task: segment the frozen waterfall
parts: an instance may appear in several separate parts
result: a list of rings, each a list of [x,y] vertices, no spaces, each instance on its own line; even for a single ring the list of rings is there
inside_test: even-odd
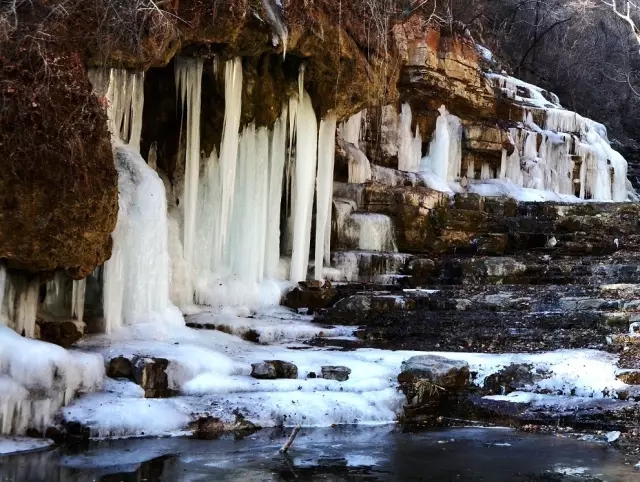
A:
[[[105,331],[112,332],[124,324],[131,324],[150,321],[174,324],[183,324],[182,314],[169,300],[170,264],[167,241],[168,236],[166,199],[164,185],[157,173],[149,167],[139,153],[125,145],[116,145],[116,167],[118,171],[119,207],[117,226],[113,234],[113,247],[112,256],[104,265],[104,315],[106,324]]]

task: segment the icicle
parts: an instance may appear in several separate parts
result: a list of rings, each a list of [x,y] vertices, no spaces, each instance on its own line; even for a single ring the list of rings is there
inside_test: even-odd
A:
[[[311,224],[317,156],[317,140],[318,128],[310,97],[305,91],[298,104],[297,123],[295,180],[294,195],[294,212],[293,241],[290,277],[291,281],[301,281],[306,279],[309,257]],[[300,80],[303,76],[303,70],[301,70]]]
[[[73,319],[80,321],[83,321],[84,309],[85,296],[86,288],[86,278],[81,280],[74,280],[72,288],[72,310],[71,314]]]
[[[184,209],[184,221],[183,244],[185,262],[190,266],[192,265],[195,240],[195,229],[198,192],[200,154],[200,128],[201,106],[201,87],[203,68],[203,62],[201,58],[177,58],[175,64],[177,97],[182,101],[182,110],[187,112],[186,139],[186,149],[184,195],[183,205]]]
[[[234,199],[234,207],[232,229],[229,246],[231,273],[242,281],[254,283],[261,281],[264,275],[264,261],[265,257],[268,189],[269,147],[269,134],[266,128],[255,129],[255,125],[251,124],[244,129],[240,139],[240,149],[236,181],[236,195]]]
[[[488,163],[483,163],[481,167],[480,179],[483,180],[493,179],[492,171]]]
[[[5,272],[4,279],[3,304],[0,304],[0,323],[5,325],[12,329],[19,334],[29,338],[34,338],[36,333],[36,315],[38,304],[38,297],[40,284],[38,276],[30,278],[24,275],[10,275]]]
[[[422,167],[429,167],[435,175],[442,179],[447,180],[449,168],[449,148],[450,144],[449,127],[446,108],[442,105],[439,110],[440,114],[436,123],[436,128],[433,139],[430,145],[428,160],[430,165]]]
[[[358,148],[360,148],[359,144],[361,139],[362,123],[363,115],[366,115],[366,110],[357,113],[352,116],[345,122],[340,126],[340,137],[344,140],[351,143]]]
[[[68,303],[67,305],[67,309],[65,309],[65,296],[68,292],[65,286],[67,279],[63,273],[58,271],[54,275],[53,279],[47,282],[45,286],[45,298],[43,304],[43,309],[57,316],[63,316],[68,315]]]
[[[466,176],[468,180],[476,179],[475,178],[475,162],[473,158],[471,158],[468,160]]]
[[[265,268],[266,276],[277,279],[279,272],[280,248],[280,224],[281,200],[283,185],[283,173],[285,165],[286,153],[287,121],[287,107],[285,106],[280,117],[275,123],[272,135],[269,164],[269,187],[267,233],[267,239]]]
[[[330,248],[331,209],[333,188],[333,175],[335,148],[336,118],[335,114],[328,114],[326,118],[321,120],[318,138],[318,162],[317,185],[316,214],[315,263],[315,280],[323,279],[322,272],[323,264],[329,256]]]
[[[106,98],[107,104],[107,113],[109,121],[109,129],[113,136],[139,151],[140,147],[144,101],[144,72],[134,72],[121,69],[112,69],[107,72],[97,69],[93,69],[88,74],[97,94]]]
[[[241,57],[227,61],[225,67],[225,113],[220,155],[220,177],[221,199],[219,220],[217,224],[217,234],[218,238],[214,244],[215,248],[213,259],[213,269],[218,269],[222,266],[229,234],[228,230],[230,225],[235,189],[236,172],[238,156],[239,130],[242,102],[242,89],[243,75]]]
[[[298,85],[298,100],[301,104],[303,102],[304,92],[305,94],[304,85],[305,65],[306,64],[302,63],[299,68]]]
[[[2,310],[3,312],[3,304],[5,292],[7,273],[6,268],[4,264],[0,263],[0,323],[4,322],[3,321]]]
[[[422,159],[421,164],[421,169],[431,170],[435,175],[446,181],[453,181],[459,178],[461,173],[461,167],[462,147],[461,143],[462,135],[462,126],[459,118],[448,113],[445,106],[443,104],[439,110],[440,114],[436,123],[436,128],[429,149],[429,154]]]

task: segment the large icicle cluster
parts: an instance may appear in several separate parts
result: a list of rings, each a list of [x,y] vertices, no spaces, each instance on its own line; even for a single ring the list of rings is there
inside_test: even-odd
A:
[[[499,176],[523,187],[549,191],[563,195],[574,195],[578,198],[611,201],[626,201],[630,193],[627,178],[627,163],[623,156],[611,148],[604,125],[562,108],[557,96],[538,87],[501,74],[489,73],[487,78],[507,96],[525,107],[525,112],[521,127],[510,129],[510,134],[516,148],[510,156],[504,154]]]
[[[422,155],[422,139],[417,124],[415,130],[415,136],[412,132],[411,126],[412,122],[412,112],[409,104],[405,102],[402,106],[399,120],[398,133],[398,169],[403,171],[414,172],[418,171],[420,166]]]
[[[462,151],[462,126],[459,118],[449,113],[444,105],[439,108],[440,114],[436,122],[436,129],[429,147],[429,154],[421,160],[421,171],[429,170],[438,177],[446,181],[453,181],[460,178]]]
[[[304,90],[303,70],[300,75],[298,95],[291,98],[272,128],[260,127],[250,124],[241,129],[240,122],[243,76],[240,58],[225,63],[225,113],[220,152],[214,151],[198,160],[199,171],[205,174],[199,178],[190,176],[192,161],[187,159],[185,165],[184,197],[188,203],[187,192],[197,192],[196,204],[187,208],[172,221],[170,241],[174,283],[177,279],[185,286],[172,290],[174,302],[185,308],[195,303],[213,306],[249,306],[277,303],[281,295],[279,284],[275,280],[281,277],[281,249],[282,239],[280,225],[283,187],[287,193],[286,202],[288,226],[285,236],[291,252],[291,260],[285,277],[295,282],[307,278],[311,240],[314,193],[317,185],[316,224],[316,277],[321,277],[323,260],[328,260],[336,119],[330,114],[318,123],[309,95]],[[199,121],[199,117],[192,117],[189,111],[200,113],[198,83],[179,80],[180,98],[193,100],[186,103],[187,133],[196,131],[191,124]],[[176,62],[177,79],[201,78],[200,64]],[[195,220],[194,250],[190,253],[186,232],[189,228],[188,215]],[[187,158],[192,150],[187,147]],[[177,237],[181,228],[183,236]]]

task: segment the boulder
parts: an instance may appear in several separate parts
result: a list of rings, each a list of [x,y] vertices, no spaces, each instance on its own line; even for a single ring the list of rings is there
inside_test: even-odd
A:
[[[252,363],[252,369],[251,376],[258,379],[294,379],[298,378],[298,370],[297,366],[289,362],[277,360],[267,360],[267,361],[256,363]]]
[[[134,357],[131,362],[132,366],[132,372],[135,382],[143,388],[145,392],[145,398],[163,398],[173,396],[173,391],[169,389],[168,378],[166,371],[169,362],[166,358],[144,357]]]
[[[302,282],[296,287],[289,291],[284,297],[283,305],[293,309],[305,308],[309,308],[310,311],[314,311],[328,307],[335,299],[337,292],[332,286],[330,282],[326,281],[323,285],[316,282]]]
[[[69,319],[65,320],[45,319],[39,316],[36,321],[40,334],[39,338],[44,341],[58,345],[64,348],[68,348],[83,337],[86,331],[86,324],[81,321]]]
[[[625,371],[616,375],[617,379],[628,385],[640,385],[640,371],[634,370],[632,371]]]
[[[225,430],[223,422],[218,418],[210,416],[204,416],[191,423],[190,428],[192,431],[195,438],[206,440],[210,440],[219,438]]]
[[[120,378],[133,379],[133,372],[131,360],[121,356],[109,360],[106,371],[107,376],[111,378]]]
[[[466,388],[469,382],[470,373],[468,364],[464,361],[452,360],[436,355],[421,355],[413,357],[402,363],[402,370],[398,377],[400,387],[410,404],[419,405],[423,403],[429,398],[437,398],[444,392],[455,392]]]
[[[321,370],[322,374],[322,378],[331,380],[335,380],[341,382],[348,380],[351,373],[351,369],[347,367],[343,366],[322,366]]]

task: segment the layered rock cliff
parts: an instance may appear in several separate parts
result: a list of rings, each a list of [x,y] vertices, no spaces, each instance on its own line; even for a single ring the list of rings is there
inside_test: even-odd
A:
[[[203,58],[202,149],[207,155],[221,144],[225,92],[221,69],[223,60],[240,55],[243,63],[242,112],[241,125],[273,126],[289,96],[298,91],[298,73],[303,66],[305,86],[319,119],[331,112],[344,124],[338,139],[338,158],[334,180],[373,183],[365,188],[373,203],[393,212],[401,250],[437,249],[432,243],[442,229],[434,227],[433,208],[445,204],[451,190],[481,194],[518,196],[521,192],[503,184],[473,184],[474,181],[506,180],[519,187],[555,192],[558,196],[541,195],[540,199],[562,200],[564,195],[586,198],[625,200],[634,193],[627,186],[625,164],[608,146],[604,127],[561,108],[559,100],[552,94],[503,74],[495,60],[466,33],[428,23],[419,13],[404,19],[398,11],[385,15],[383,24],[366,29],[359,20],[366,14],[358,2],[338,10],[333,2],[262,2],[246,1],[217,2],[169,1],[137,12],[133,6],[121,9],[117,17],[99,2],[80,2],[63,15],[51,6],[21,6],[14,16],[9,12],[3,17],[19,27],[4,31],[3,147],[0,255],[12,267],[34,272],[65,270],[74,277],[83,277],[110,256],[110,235],[116,223],[116,178],[103,109],[107,98],[91,96],[86,69],[107,66],[146,71],[141,151],[146,158],[151,149],[157,165],[178,186],[182,182],[184,146],[183,128],[173,73],[176,56]],[[459,143],[436,141],[438,119],[447,120],[446,135],[460,135]],[[51,34],[51,41],[35,43],[25,40],[33,33]],[[410,172],[425,170],[442,178],[443,185]],[[442,168],[432,151],[451,150]],[[350,180],[349,170],[363,174]],[[125,35],[123,22],[133,22]],[[356,136],[346,136],[348,123]],[[56,20],[39,22],[44,17]]]

